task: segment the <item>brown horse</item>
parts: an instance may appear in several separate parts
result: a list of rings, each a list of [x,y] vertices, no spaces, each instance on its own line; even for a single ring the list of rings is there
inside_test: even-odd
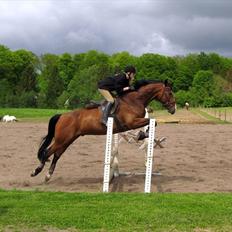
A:
[[[53,173],[58,160],[71,143],[80,136],[89,135],[101,135],[106,134],[106,126],[101,123],[102,112],[100,107],[90,109],[84,108],[80,109],[60,115],[55,115],[49,120],[48,133],[46,137],[44,137],[38,152],[38,158],[40,161],[40,165],[32,172],[31,176],[35,176],[42,171],[46,161],[48,160],[50,156],[54,154],[54,156],[47,175],[45,179],[46,181],[50,179]],[[138,128],[143,127],[149,124],[149,119],[145,118],[145,107],[154,99],[155,99],[162,103],[167,109],[169,113],[173,114],[175,113],[176,105],[170,84],[167,82],[142,80],[135,83],[135,91],[130,91],[119,97],[119,104],[116,110],[115,115],[118,123],[114,124],[113,132],[116,133]],[[50,145],[53,139],[55,141]]]

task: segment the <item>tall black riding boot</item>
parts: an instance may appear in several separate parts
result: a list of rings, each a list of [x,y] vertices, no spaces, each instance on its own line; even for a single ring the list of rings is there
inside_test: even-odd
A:
[[[106,125],[107,127],[107,123],[108,117],[109,115],[111,110],[114,103],[110,102],[107,102],[107,103],[103,112],[102,123]]]

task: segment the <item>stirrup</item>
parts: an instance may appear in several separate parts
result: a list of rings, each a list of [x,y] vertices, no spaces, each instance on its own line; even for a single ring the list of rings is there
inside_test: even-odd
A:
[[[102,118],[101,123],[105,125],[107,127],[108,116],[105,120],[105,118]]]

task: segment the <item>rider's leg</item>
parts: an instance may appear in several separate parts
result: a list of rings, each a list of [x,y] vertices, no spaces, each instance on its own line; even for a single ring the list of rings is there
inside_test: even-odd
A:
[[[111,110],[114,103],[112,102],[107,102],[107,103],[104,110],[103,114],[102,123],[106,125],[107,125],[108,116],[109,116]]]
[[[102,123],[106,125],[107,123],[108,117],[114,103],[114,99],[108,90],[100,89],[99,90],[99,91],[102,95],[107,101],[107,103],[104,110],[102,119]]]

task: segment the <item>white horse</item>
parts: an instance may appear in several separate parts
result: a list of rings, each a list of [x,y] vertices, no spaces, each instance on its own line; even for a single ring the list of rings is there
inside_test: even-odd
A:
[[[17,120],[15,116],[5,115],[4,117],[3,115],[2,121],[5,122],[12,122],[17,121]]]

